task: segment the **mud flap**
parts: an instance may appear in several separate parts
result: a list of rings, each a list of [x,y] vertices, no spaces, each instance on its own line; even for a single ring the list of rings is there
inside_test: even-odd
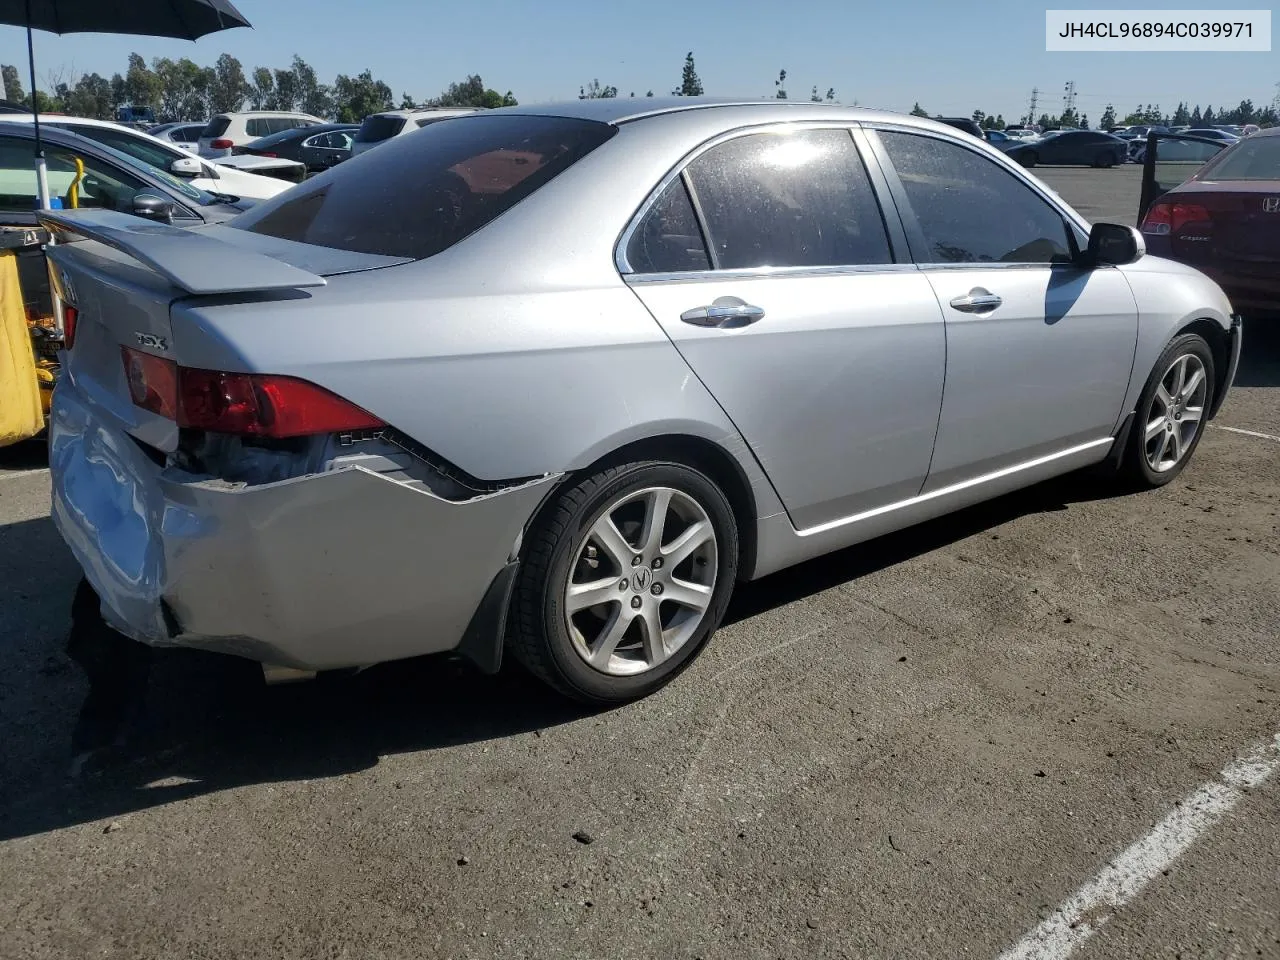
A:
[[[517,570],[519,565],[518,561],[512,561],[504,566],[493,579],[470,621],[456,652],[467,659],[483,673],[493,675],[500,671],[503,659],[507,619]]]

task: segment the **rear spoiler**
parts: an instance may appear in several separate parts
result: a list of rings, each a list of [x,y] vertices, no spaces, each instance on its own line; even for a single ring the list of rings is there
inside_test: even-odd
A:
[[[68,233],[103,243],[138,260],[162,276],[173,285],[193,295],[210,295],[283,290],[326,285],[325,278],[268,256],[203,235],[200,231],[182,228],[115,211],[94,209],[67,211],[37,210],[39,222],[53,233]]]

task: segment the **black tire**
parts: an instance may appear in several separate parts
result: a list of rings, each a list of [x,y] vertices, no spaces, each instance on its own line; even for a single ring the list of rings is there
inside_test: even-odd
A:
[[[1125,485],[1138,489],[1152,489],[1168,484],[1180,474],[1192,457],[1205,431],[1204,414],[1212,402],[1216,389],[1216,375],[1212,351],[1204,339],[1197,334],[1187,333],[1176,337],[1161,354],[1146,382],[1137,406],[1126,448],[1120,463],[1120,476]],[[1170,468],[1160,471],[1155,470],[1148,461],[1146,433],[1147,425],[1153,421],[1153,408],[1159,385],[1176,360],[1187,354],[1197,357],[1205,370],[1205,397],[1202,414],[1198,427],[1177,463]]]
[[[1039,158],[1037,153],[1033,152],[1027,152],[1022,154],[1018,158],[1018,162],[1025,168],[1032,168],[1037,165]]]
[[[685,464],[661,461],[640,461],[609,467],[565,489],[545,508],[527,535],[514,593],[508,648],[524,667],[564,695],[592,706],[614,706],[647,697],[674,679],[699,654],[722,619],[736,581],[739,550],[737,526],[731,506],[722,491],[704,474]],[[587,663],[575,648],[565,619],[563,593],[587,532],[608,507],[629,493],[656,486],[673,488],[694,499],[705,512],[716,535],[717,569],[710,601],[694,633],[677,651],[657,666],[631,676],[608,675]]]
[[[1104,152],[1099,154],[1095,161],[1094,166],[1100,168],[1110,168],[1114,166],[1116,161],[1114,155],[1109,152]]]

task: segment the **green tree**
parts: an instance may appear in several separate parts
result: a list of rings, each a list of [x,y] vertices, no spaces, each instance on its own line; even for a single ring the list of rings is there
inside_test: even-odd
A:
[[[833,87],[829,87],[826,94],[825,99],[828,102],[834,102],[836,98],[836,94]]]
[[[928,112],[922,108],[918,101],[916,101],[909,115],[918,117],[927,118],[929,117]]]
[[[486,88],[483,81],[479,75],[471,75],[461,82],[454,82],[437,97],[426,102],[429,107],[478,107],[491,109],[519,105],[511,90],[502,95],[492,88]]]
[[[1211,105],[1206,107],[1201,122],[1204,127],[1211,127],[1218,122]]]
[[[158,108],[163,90],[163,82],[155,72],[147,67],[146,62],[140,54],[132,53],[128,59],[128,68],[125,78],[125,98],[131,106]]]
[[[1180,101],[1172,117],[1172,124],[1176,126],[1182,126],[1189,125],[1190,117],[1190,112],[1186,104]]]
[[[126,102],[126,92],[127,86],[124,77],[119,73],[114,73],[110,80],[113,117],[114,118],[114,112]]]
[[[602,87],[597,79],[594,79],[584,87],[580,87],[580,92],[579,99],[593,99],[616,98],[618,93],[617,88],[611,85]]]
[[[1086,114],[1081,114],[1079,124],[1080,129],[1090,129],[1089,121]]]
[[[158,58],[152,61],[153,70],[159,81],[160,94],[157,113],[166,120],[180,120],[201,119],[208,115],[208,91],[214,71],[204,69],[186,57],[176,61],[166,58]]]
[[[653,90],[649,90],[646,94],[646,98],[650,98],[654,97],[654,93]]]
[[[986,113],[979,109],[974,111],[972,115],[972,120],[981,126],[986,117]]]
[[[252,94],[252,88],[246,78],[240,61],[232,55],[225,53],[219,56],[213,67],[207,93],[208,113],[219,113],[239,110]]]
[[[1047,113],[1043,113],[1036,122],[1039,127],[1043,130],[1055,125],[1054,122]]]
[[[776,99],[789,99],[785,88],[786,76],[786,69],[781,69],[778,78],[775,82],[776,94]]]
[[[275,95],[275,81],[271,68],[258,67],[254,69],[248,95],[252,109],[258,110],[266,109],[273,100]]]
[[[27,98],[21,81],[19,72],[16,66],[6,64],[0,67],[0,77],[2,75],[5,98],[15,102],[23,102]]]
[[[72,115],[110,121],[114,116],[110,81],[95,73],[82,76],[64,100],[68,110]]]
[[[275,92],[268,109],[287,111],[293,111],[297,109],[300,98],[297,77],[291,67],[290,69],[273,69]]]
[[[354,78],[344,75],[338,75],[334,85],[334,94],[338,121],[346,123],[355,123],[372,114],[392,109],[393,105],[393,95],[389,86],[381,81],[374,81],[371,70],[367,69]]]
[[[702,96],[704,92],[703,85],[696,71],[693,53],[689,51],[686,56],[682,71],[681,85],[673,91],[673,95],[689,97],[694,96]]]
[[[1100,128],[1106,130],[1116,125],[1116,116],[1114,108],[1111,104],[1108,104],[1100,121]]]
[[[331,118],[334,114],[333,94],[330,87],[319,82],[315,70],[299,56],[295,54],[292,61],[292,71],[299,107],[304,112],[320,118]],[[405,100],[412,102],[406,93]]]

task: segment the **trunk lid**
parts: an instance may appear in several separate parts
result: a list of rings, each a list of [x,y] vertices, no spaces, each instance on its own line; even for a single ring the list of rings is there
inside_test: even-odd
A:
[[[170,307],[176,300],[194,297],[272,297],[326,285],[326,276],[403,262],[400,258],[382,257],[318,248],[226,228],[184,229],[110,211],[40,211],[39,220],[59,241],[47,248],[51,286],[60,302],[75,309],[74,343],[63,355],[63,370],[98,409],[136,439],[160,452],[172,452],[178,445],[177,423],[135,405],[132,399],[122,351],[126,349],[183,365],[200,367],[198,359],[184,358],[181,334],[175,336]]]
[[[1204,182],[1196,181],[1182,185],[1169,199],[1197,205],[1208,213],[1207,223],[1173,236],[1173,245],[1178,257],[1201,263],[1227,262],[1248,273],[1259,272],[1274,273],[1280,263],[1280,182]]]

